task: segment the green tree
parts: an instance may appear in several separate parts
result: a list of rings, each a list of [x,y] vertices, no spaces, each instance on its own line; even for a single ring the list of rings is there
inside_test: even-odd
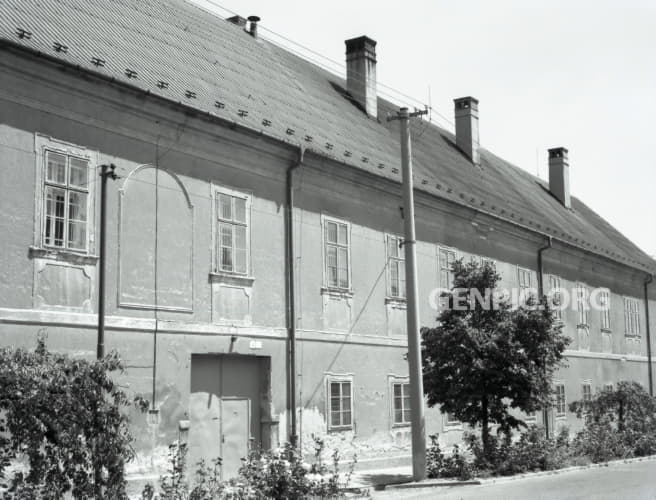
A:
[[[75,498],[125,498],[124,465],[134,455],[131,446],[133,439],[128,430],[128,418],[125,411],[132,402],[114,379],[114,374],[122,372],[122,363],[114,351],[102,359],[90,361],[48,351],[43,336],[34,351],[10,348],[0,349],[0,437],[0,478],[4,467],[18,457],[27,461],[28,473],[18,472],[9,480],[9,489],[3,498],[40,499],[58,499],[70,494]],[[147,408],[148,402],[137,396],[134,401],[142,411]]]
[[[562,327],[554,322],[553,311],[545,297],[538,299],[531,297],[517,307],[512,307],[508,298],[499,298],[498,284],[501,279],[492,265],[465,264],[460,260],[453,263],[454,288],[443,296],[445,307],[438,318],[438,327],[422,329],[422,345],[424,390],[430,406],[438,405],[461,421],[473,425],[480,425],[484,454],[490,455],[490,425],[497,423],[504,432],[527,424],[512,415],[510,410],[517,409],[529,414],[551,403],[553,372],[563,364],[562,355],[570,340],[562,334]]]

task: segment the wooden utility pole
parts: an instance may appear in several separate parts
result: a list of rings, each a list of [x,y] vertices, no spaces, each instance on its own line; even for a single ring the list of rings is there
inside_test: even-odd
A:
[[[427,110],[410,112],[405,107],[400,109],[396,116],[388,117],[388,120],[399,120],[401,148],[404,232],[405,268],[406,272],[407,330],[411,412],[412,451],[413,479],[417,481],[424,480],[426,473],[426,444],[422,369],[419,332],[419,320],[416,248],[411,142],[409,122],[410,118],[426,114]]]
[[[104,334],[105,312],[105,266],[106,244],[106,195],[107,179],[117,180],[118,176],[115,172],[116,166],[113,164],[108,165],[104,164],[101,167],[101,197],[100,220],[99,256],[98,267],[98,317],[97,340],[97,359],[104,358]]]

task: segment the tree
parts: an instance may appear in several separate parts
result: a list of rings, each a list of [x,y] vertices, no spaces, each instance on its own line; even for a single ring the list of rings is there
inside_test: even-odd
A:
[[[424,390],[430,406],[441,405],[442,410],[473,426],[480,425],[484,454],[490,455],[489,426],[497,423],[504,432],[526,425],[524,421],[511,415],[511,409],[531,413],[551,403],[553,372],[563,364],[562,355],[570,340],[562,334],[562,327],[554,322],[553,311],[545,297],[538,299],[531,297],[517,307],[512,307],[508,299],[499,296],[498,284],[501,279],[492,265],[465,264],[460,260],[453,263],[454,288],[444,296],[446,306],[438,318],[438,327],[422,329],[422,346]]]
[[[114,351],[102,359],[90,361],[48,351],[43,337],[39,337],[36,350],[0,348],[0,437],[0,479],[4,468],[17,457],[23,457],[29,467],[27,473],[18,472],[11,479],[6,498],[25,498],[58,499],[70,494],[75,498],[124,498],[125,494],[124,466],[133,456],[131,445],[133,439],[128,430],[128,417],[125,411],[132,402],[113,378],[114,373],[122,371],[122,363]],[[148,402],[137,396],[134,401],[142,411],[147,408]]]

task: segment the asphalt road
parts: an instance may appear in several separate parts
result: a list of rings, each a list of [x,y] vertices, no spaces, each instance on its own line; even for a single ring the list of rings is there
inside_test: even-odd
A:
[[[372,492],[373,498],[406,499],[471,500],[477,499],[494,500],[568,500],[572,499],[617,500],[656,500],[656,460],[625,464],[616,464],[606,467],[574,471],[539,477],[518,479],[495,484],[447,487],[439,487],[408,489],[390,489]]]

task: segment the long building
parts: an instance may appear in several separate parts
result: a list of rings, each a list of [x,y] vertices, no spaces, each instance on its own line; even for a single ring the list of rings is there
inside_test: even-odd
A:
[[[277,446],[295,429],[305,450],[311,450],[313,434],[348,453],[356,451],[361,463],[408,461],[410,440],[405,287],[403,268],[399,122],[385,120],[400,107],[378,96],[376,81],[376,41],[364,36],[346,41],[346,78],[340,77],[261,37],[255,17],[222,19],[184,0],[9,0],[0,2],[0,256],[0,344],[33,348],[39,331],[46,331],[49,348],[91,358],[96,354],[101,176],[101,165],[115,165],[119,179],[107,179],[106,350],[118,349],[127,367],[124,384],[153,402],[152,412],[131,418],[138,456],[134,471],[160,464],[170,441],[188,439],[193,459],[223,456],[225,477],[234,474],[248,448]],[[567,148],[550,149],[548,184],[479,146],[479,103],[473,96],[454,99],[455,134],[420,119],[412,122],[421,325],[435,326],[434,289],[452,284],[451,263],[458,258],[493,261],[507,288],[532,288],[541,280],[547,293],[580,289],[560,318],[572,342],[567,352],[568,366],[557,373],[553,425],[580,425],[566,405],[618,380],[635,380],[651,388],[649,330],[648,307],[656,309],[656,285],[649,286],[656,262],[570,192]],[[427,434],[439,433],[442,443],[458,442],[464,425],[434,407],[426,410]],[[528,415],[527,420],[542,425],[542,415]],[[600,307],[588,308],[591,298],[599,298]]]

